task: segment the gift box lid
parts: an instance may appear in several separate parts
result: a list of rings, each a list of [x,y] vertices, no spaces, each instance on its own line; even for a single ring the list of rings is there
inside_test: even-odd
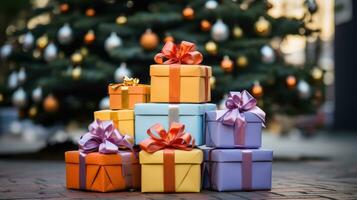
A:
[[[222,121],[222,119],[218,119],[220,115],[221,116],[225,114],[224,113],[228,110],[218,110],[214,111],[207,111],[206,114],[206,121]],[[247,122],[262,122],[262,120],[256,115],[255,114],[248,111],[244,113],[245,118]]]
[[[175,163],[179,163],[184,164],[184,163],[191,164],[198,164],[202,163],[203,159],[203,154],[202,150],[198,149],[194,149],[190,151],[178,150],[174,150],[175,154]],[[163,162],[163,158],[164,150],[160,150],[153,153],[148,153],[142,150],[139,154],[140,162],[140,164],[162,164]]]
[[[243,151],[251,151],[252,153],[252,161],[272,161],[273,159],[273,152],[272,150],[260,149],[210,149],[206,148],[208,149],[203,149],[204,153],[204,157],[205,161],[207,161],[209,157],[209,153],[211,153],[211,161],[216,162],[240,162],[242,161],[242,157]]]
[[[205,77],[206,75],[206,67],[208,70],[208,77],[211,77],[212,75],[212,70],[210,66],[200,65],[188,65],[180,64],[180,76],[187,77]],[[169,76],[169,73],[170,65],[160,65],[156,64],[150,66],[150,76]]]
[[[121,84],[111,84],[109,85],[108,86],[108,93],[111,94],[120,94],[122,93],[122,89],[124,89],[124,87],[126,87],[128,91],[128,94],[149,94],[150,90],[150,86],[149,85],[145,85],[141,84],[135,86],[117,86]]]
[[[179,111],[179,115],[202,115],[207,111],[216,109],[216,105],[214,104],[209,103],[201,104],[175,104],[155,103],[140,103],[136,104],[134,109],[135,111],[135,115],[168,115],[169,111],[169,105],[178,106]]]
[[[85,157],[86,164],[105,165],[121,165],[122,163],[122,158],[120,154],[121,153],[115,154],[104,154],[97,152],[86,154]],[[79,151],[66,151],[65,154],[65,162],[68,163],[75,163],[73,164],[79,163]],[[138,163],[138,159],[137,158],[132,152],[128,151],[125,153],[131,153],[131,163]]]
[[[134,116],[134,111],[132,110],[101,110],[99,111],[95,111],[94,113],[94,117],[95,119],[104,120],[120,120],[118,121],[125,120],[133,120]]]

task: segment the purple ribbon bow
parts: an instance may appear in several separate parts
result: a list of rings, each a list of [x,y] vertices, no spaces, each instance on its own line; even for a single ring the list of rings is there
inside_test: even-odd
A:
[[[245,117],[245,112],[249,112],[254,114],[261,119],[264,124],[265,120],[265,112],[256,106],[257,100],[248,92],[245,90],[241,92],[230,92],[229,96],[225,103],[227,110],[223,115],[216,117],[220,120],[222,119],[223,124],[231,126],[235,126],[234,134],[235,138],[235,144],[239,146],[244,145],[244,133],[247,123]]]

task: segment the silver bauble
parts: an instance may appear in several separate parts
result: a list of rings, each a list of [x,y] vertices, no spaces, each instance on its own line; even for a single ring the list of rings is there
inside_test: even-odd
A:
[[[25,68],[23,67],[21,67],[17,75],[18,83],[21,84],[25,82],[27,77],[25,70]]]
[[[118,82],[123,82],[124,75],[125,76],[131,77],[132,73],[131,72],[127,67],[126,63],[123,62],[116,70],[114,76],[115,81]]]
[[[1,49],[0,55],[2,59],[4,59],[8,57],[9,57],[12,52],[13,48],[12,49],[12,45],[8,44],[6,44],[2,46]]]
[[[24,88],[20,88],[18,89],[13,93],[12,97],[12,101],[13,105],[17,106],[15,107],[21,107],[19,108],[26,106],[26,94],[24,90],[22,89]]]
[[[211,32],[211,36],[215,41],[219,42],[227,40],[229,36],[229,31],[230,33],[228,26],[220,19],[218,19],[212,27]]]
[[[59,30],[57,34],[57,38],[59,42],[59,43],[64,45],[69,44],[72,40],[73,35],[72,37],[73,32],[72,29],[68,23],[65,23]]]
[[[39,86],[33,90],[32,93],[32,100],[37,103],[41,102],[42,100],[43,94],[42,87]]]
[[[300,98],[305,99],[309,98],[311,95],[311,89],[309,84],[304,80],[300,80],[297,85],[297,87],[298,93]]]
[[[275,54],[273,49],[268,45],[264,45],[261,49],[262,61],[265,63],[273,63],[275,60]]]
[[[120,37],[116,34],[118,33],[112,32],[109,37],[105,40],[104,46],[106,51],[108,52],[115,48],[116,48],[122,45],[122,41]]]
[[[44,53],[44,59],[49,62],[50,61],[54,61],[52,60],[56,59],[58,51],[57,48],[54,43],[51,43],[45,48]]]
[[[219,3],[215,0],[208,0],[205,4],[205,8],[211,10],[213,10],[217,8],[218,4]]]
[[[23,40],[23,44],[22,44],[24,49],[27,50],[28,50],[32,48],[33,48],[35,40],[35,39],[32,33],[31,32],[27,32],[24,36]]]
[[[8,82],[8,87],[11,89],[15,89],[18,85],[18,77],[17,72],[13,71],[15,72],[13,72],[9,75]]]
[[[109,109],[109,97],[104,97],[99,103],[99,109],[102,110]]]

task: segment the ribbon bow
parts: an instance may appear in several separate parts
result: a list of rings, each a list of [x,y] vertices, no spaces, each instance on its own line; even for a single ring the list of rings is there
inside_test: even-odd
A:
[[[116,129],[111,121],[104,121],[96,120],[89,125],[89,131],[80,138],[79,143],[79,149],[81,153],[85,153],[97,152],[105,154],[118,153],[119,151],[119,147],[126,147],[133,151],[134,151],[133,146],[129,141],[130,136],[126,135],[123,136],[120,132]]]
[[[196,47],[194,43],[183,41],[178,45],[174,44],[173,42],[169,41],[170,42],[166,42],[160,53],[156,54],[154,58],[155,62],[159,64],[198,64],[202,62],[203,58],[202,54],[198,51],[197,52]],[[164,58],[166,58],[166,61],[164,61]]]
[[[189,133],[184,132],[184,130],[185,126],[183,124],[179,123],[173,122],[168,132],[159,124],[156,124],[147,130],[147,134],[151,137],[144,140],[140,143],[140,147],[145,151],[149,153],[151,153],[167,148],[171,148],[183,150],[192,150],[195,145],[195,141]],[[153,133],[154,131],[156,135]]]
[[[124,76],[123,83],[115,84],[110,84],[110,87],[114,90],[115,90],[123,86],[136,86],[138,85],[140,80],[137,78],[129,78],[128,76]]]

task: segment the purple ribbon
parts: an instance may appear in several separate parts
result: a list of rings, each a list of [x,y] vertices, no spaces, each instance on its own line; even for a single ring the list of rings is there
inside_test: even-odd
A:
[[[252,160],[252,151],[250,150],[243,150],[242,153],[242,165],[241,169],[242,179],[242,190],[248,191],[252,189],[252,169],[253,165]]]
[[[89,131],[81,137],[78,143],[80,152],[79,157],[79,162],[80,184],[80,189],[86,189],[86,169],[85,158],[86,154],[93,152],[98,152],[104,154],[115,154],[119,153],[123,158],[122,163],[128,161],[132,162],[128,159],[128,155],[119,149],[121,147],[125,147],[129,148],[134,153],[133,145],[129,142],[130,136],[128,135],[122,135],[114,126],[113,121],[106,121],[96,120],[89,125]],[[128,170],[125,170],[125,173],[123,171],[123,176],[127,179],[125,175],[128,174],[132,174],[126,172]],[[130,182],[126,185],[133,185]],[[125,166],[125,169],[130,167]]]
[[[255,105],[257,105],[257,100],[248,92],[245,90],[241,92],[230,92],[229,96],[225,103],[227,110],[222,114],[217,114],[217,120],[221,120],[224,125],[234,126],[234,141],[235,145],[240,146],[244,145],[245,141],[245,130],[247,123],[245,117],[245,113],[248,112],[255,114],[259,118],[261,119],[264,124],[265,120],[265,112]]]

